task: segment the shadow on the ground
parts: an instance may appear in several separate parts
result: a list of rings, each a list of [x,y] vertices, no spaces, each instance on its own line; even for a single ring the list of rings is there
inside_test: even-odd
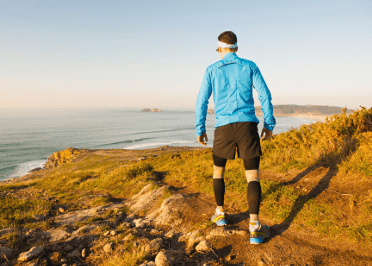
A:
[[[293,221],[301,210],[302,210],[306,203],[315,198],[328,188],[331,180],[338,173],[338,169],[337,165],[341,163],[343,158],[352,154],[355,150],[355,146],[356,142],[351,140],[352,145],[346,147],[337,154],[332,153],[326,154],[317,160],[317,161],[314,165],[309,167],[300,173],[296,176],[290,181],[283,184],[288,185],[292,185],[298,182],[307,175],[313,171],[321,167],[327,167],[328,169],[327,173],[323,176],[319,182],[308,194],[299,196],[293,205],[292,209],[288,215],[282,223],[271,226],[272,231],[270,237],[267,239],[269,240],[282,233],[288,229]]]

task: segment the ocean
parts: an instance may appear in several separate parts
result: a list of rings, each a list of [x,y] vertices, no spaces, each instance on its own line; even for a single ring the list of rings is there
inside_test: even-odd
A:
[[[55,152],[69,147],[95,149],[110,149],[114,148],[131,149],[147,149],[166,145],[173,146],[198,146],[194,125],[194,110],[188,110],[179,111],[173,110],[163,110],[163,112],[142,112],[138,110],[112,109],[0,109],[0,180],[19,177],[25,175],[32,169],[43,166],[47,158]],[[293,127],[296,128],[303,124],[308,124],[317,121],[309,119],[296,117],[277,117],[277,125],[274,130],[274,134],[287,131]],[[206,123],[208,138],[208,147],[212,147],[215,118],[214,114],[208,114]],[[260,121],[259,128],[260,133],[263,125],[263,116],[258,116]]]

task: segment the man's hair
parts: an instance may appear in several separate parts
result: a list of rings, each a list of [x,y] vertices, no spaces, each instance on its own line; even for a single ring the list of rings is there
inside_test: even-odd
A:
[[[231,31],[226,31],[222,33],[218,36],[218,41],[229,44],[233,44],[237,43],[237,38],[235,34]]]

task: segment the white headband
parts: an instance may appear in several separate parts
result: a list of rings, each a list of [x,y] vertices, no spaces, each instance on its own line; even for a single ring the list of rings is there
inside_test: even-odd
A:
[[[218,41],[218,47],[225,48],[237,48],[237,43],[233,44],[229,44]]]

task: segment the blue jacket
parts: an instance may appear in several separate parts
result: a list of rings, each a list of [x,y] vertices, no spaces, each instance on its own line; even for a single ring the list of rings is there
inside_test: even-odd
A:
[[[212,93],[215,105],[215,111],[216,121],[215,128],[228,124],[238,122],[259,122],[255,114],[254,102],[252,88],[253,86],[258,93],[264,117],[264,127],[272,131],[276,124],[276,121],[273,115],[273,109],[271,101],[271,94],[261,74],[259,69],[254,62],[240,58],[234,53],[228,53],[219,61],[209,66],[206,70],[198,96],[196,104],[196,109],[195,122],[197,135],[199,136],[206,132],[205,124],[209,99]]]

